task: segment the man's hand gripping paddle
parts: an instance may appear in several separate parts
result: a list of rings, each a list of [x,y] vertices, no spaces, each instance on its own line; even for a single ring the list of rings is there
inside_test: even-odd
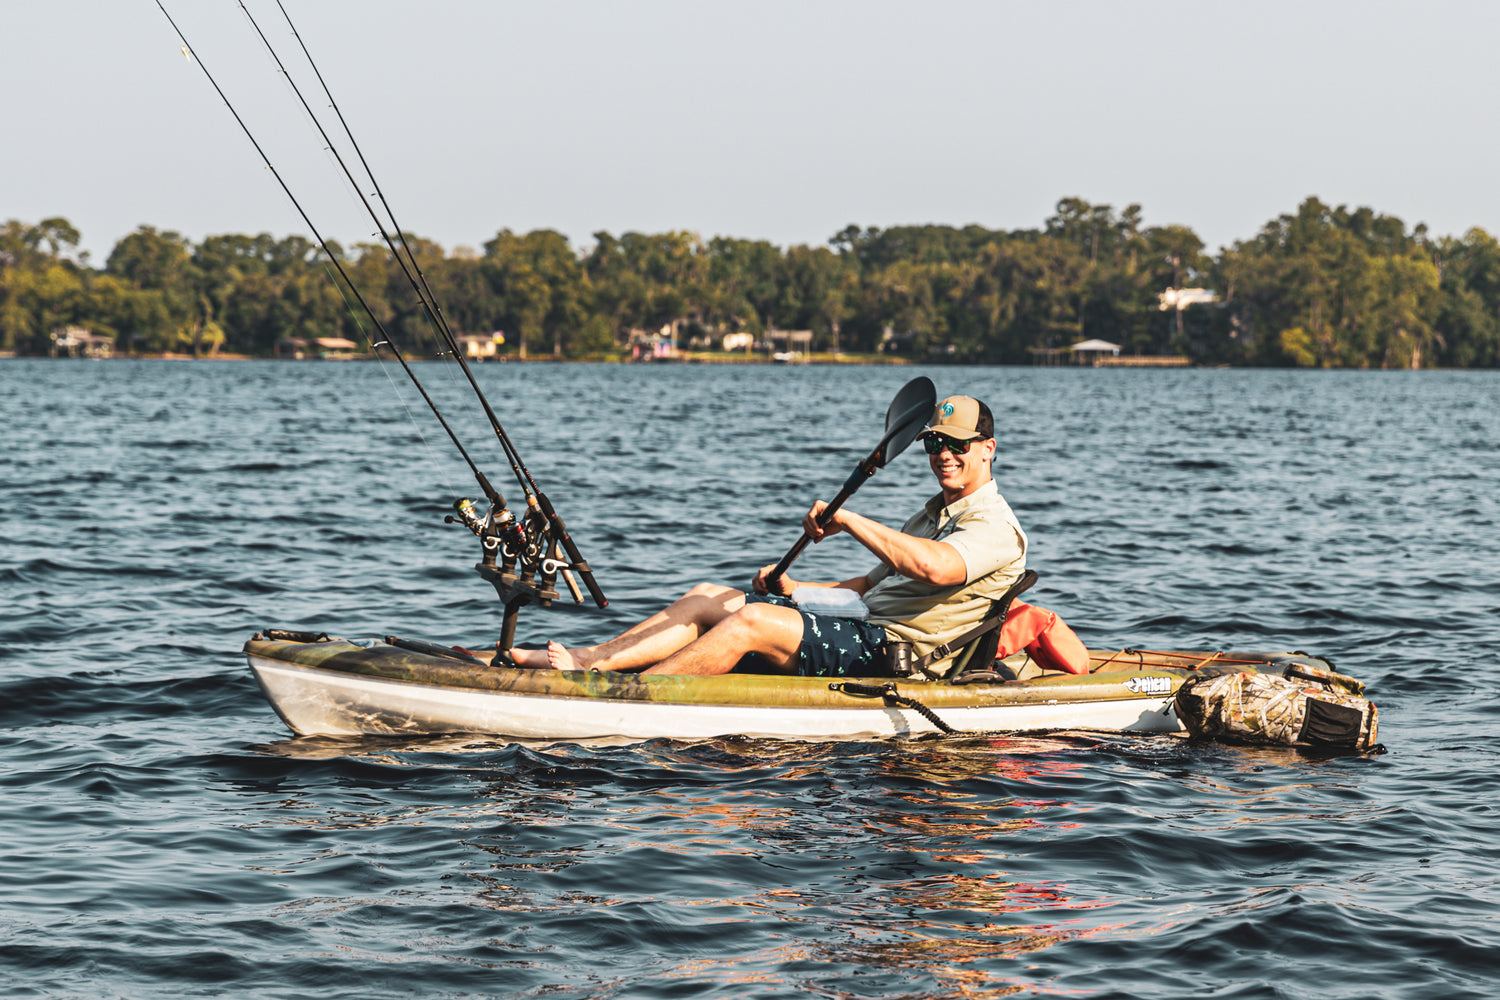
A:
[[[890,405],[886,419],[886,433],[874,450],[859,464],[835,497],[819,515],[819,527],[826,527],[847,499],[870,477],[905,450],[925,427],[933,412],[936,402],[936,388],[928,377],[918,377],[905,385],[897,394]],[[810,541],[810,537],[804,532],[802,536],[783,557],[766,579],[767,590],[773,590],[777,582]]]

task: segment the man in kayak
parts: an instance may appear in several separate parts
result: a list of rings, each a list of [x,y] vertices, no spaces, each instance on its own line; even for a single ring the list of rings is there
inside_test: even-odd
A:
[[[841,533],[849,534],[879,559],[879,565],[867,575],[836,583],[806,583],[781,576],[770,595],[767,580],[774,566],[762,567],[752,583],[754,594],[715,584],[698,584],[661,612],[602,644],[571,649],[551,641],[544,650],[511,649],[509,654],[517,666],[556,669],[641,670],[647,673],[706,675],[727,673],[751,653],[763,670],[808,676],[878,676],[889,672],[884,648],[891,641],[910,642],[914,659],[976,626],[1025,569],[1026,537],[992,479],[991,464],[997,447],[990,410],[980,400],[956,395],[939,403],[921,438],[941,491],[898,531],[842,507],[824,529],[816,521],[826,504],[818,500],[804,518],[803,529],[814,542]],[[851,590],[861,597],[869,616],[864,620],[804,611],[786,597],[801,587]],[[803,589],[804,600],[818,596]],[[948,660],[931,665],[941,671]]]

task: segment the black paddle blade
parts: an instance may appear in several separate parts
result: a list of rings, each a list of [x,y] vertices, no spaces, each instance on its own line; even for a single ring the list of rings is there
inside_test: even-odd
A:
[[[898,393],[891,403],[886,420],[886,433],[878,450],[878,467],[882,467],[903,452],[925,428],[933,413],[936,403],[936,388],[929,378],[922,376],[908,382]]]

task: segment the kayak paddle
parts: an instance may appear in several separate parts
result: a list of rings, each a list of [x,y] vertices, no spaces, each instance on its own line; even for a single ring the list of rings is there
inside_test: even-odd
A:
[[[886,419],[886,433],[877,446],[857,467],[834,498],[818,517],[819,527],[825,527],[844,503],[867,479],[906,449],[924,428],[932,415],[936,404],[936,390],[931,380],[924,376],[909,381],[897,394],[890,405]],[[805,532],[780,561],[766,580],[769,591],[812,539]]]

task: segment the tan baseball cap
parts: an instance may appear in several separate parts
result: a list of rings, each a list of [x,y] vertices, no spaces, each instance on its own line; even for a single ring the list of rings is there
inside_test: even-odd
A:
[[[981,429],[981,403],[969,396],[951,396],[938,403],[930,420],[925,434],[936,433],[958,440],[967,440],[990,436],[993,432],[986,434]]]

